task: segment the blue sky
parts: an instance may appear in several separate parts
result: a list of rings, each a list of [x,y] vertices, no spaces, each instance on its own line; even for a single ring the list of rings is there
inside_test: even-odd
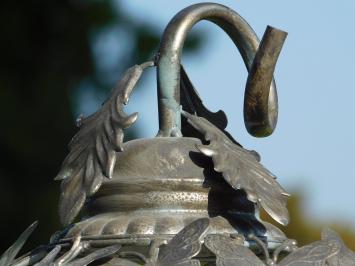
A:
[[[216,1],[233,9],[245,18],[261,38],[267,24],[279,28],[289,33],[279,59],[275,73],[279,97],[279,122],[275,132],[270,138],[256,139],[247,134],[242,117],[242,102],[247,73],[237,50],[226,34],[209,22],[201,22],[195,28],[206,34],[206,45],[194,55],[184,55],[183,62],[194,84],[208,107],[213,110],[223,109],[227,113],[229,120],[228,131],[247,148],[256,150],[261,154],[263,164],[278,176],[280,183],[289,191],[302,190],[304,194],[304,208],[306,215],[315,220],[331,222],[340,221],[355,225],[355,165],[353,153],[355,149],[354,132],[355,65],[355,1],[337,1],[303,0],[295,1],[275,0],[263,1],[250,0],[246,1]],[[180,9],[199,1],[128,0],[120,2],[121,8],[141,22],[150,21],[161,33],[169,21]],[[156,106],[156,95],[155,72],[151,70],[140,85],[140,90],[134,94],[128,107],[128,111],[138,111],[141,115],[136,126],[142,137],[154,136],[158,127]],[[108,37],[107,53],[127,50],[130,41]]]

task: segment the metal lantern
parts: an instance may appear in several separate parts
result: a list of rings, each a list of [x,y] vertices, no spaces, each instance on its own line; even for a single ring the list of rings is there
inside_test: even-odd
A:
[[[70,152],[64,161],[56,180],[61,180],[61,192],[59,206],[60,219],[65,228],[51,237],[51,242],[15,260],[17,253],[36,225],[32,225],[0,259],[1,265],[202,265],[355,265],[355,254],[346,248],[340,238],[331,229],[324,230],[321,240],[299,249],[295,241],[287,238],[280,229],[260,219],[258,210],[263,209],[277,222],[285,226],[290,221],[286,205],[288,195],[275,178],[260,162],[260,157],[257,152],[244,149],[226,130],[227,118],[223,111],[210,112],[204,105],[181,64],[181,54],[187,34],[196,23],[202,20],[209,20],[224,30],[236,45],[249,72],[244,95],[244,118],[246,129],[252,136],[265,137],[273,133],[277,120],[277,93],[273,75],[277,59],[287,34],[280,30],[268,26],[260,43],[255,33],[245,20],[234,11],[222,5],[210,3],[201,3],[185,8],[172,19],[164,31],[158,52],[153,60],[128,69],[101,108],[91,116],[78,118],[79,130],[69,144]],[[126,114],[123,110],[143,71],[149,67],[157,67],[157,79],[159,119],[159,131],[156,137],[139,139],[124,142],[124,131],[138,119],[138,113]],[[280,252],[289,254],[279,259]],[[80,214],[80,222],[72,222]]]

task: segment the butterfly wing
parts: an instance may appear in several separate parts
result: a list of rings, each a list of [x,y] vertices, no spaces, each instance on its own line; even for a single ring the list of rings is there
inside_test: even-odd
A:
[[[216,265],[219,266],[266,266],[249,248],[243,246],[243,240],[239,239],[233,239],[227,236],[221,235],[212,235],[206,237],[204,243],[207,248],[216,255]]]
[[[122,145],[124,136],[123,130],[129,127],[136,121],[138,114],[134,113],[130,115],[126,115],[123,110],[124,105],[127,104],[130,95],[145,68],[154,64],[150,62],[144,64],[135,66],[127,70],[110,97],[106,101],[98,111],[92,115],[79,121],[80,130],[72,139],[69,145],[70,151],[63,163],[60,171],[55,180],[62,180],[59,210],[61,221],[64,225],[68,224],[76,217],[83,205],[87,197],[92,195],[97,191],[101,184],[104,177],[111,178],[113,170],[119,151],[122,151]]]
[[[198,261],[191,260],[191,258],[199,253],[201,249],[202,240],[207,232],[209,224],[209,218],[202,218],[193,222],[187,226],[183,229],[170,240],[169,243],[161,247],[158,256],[157,265],[165,266],[178,265],[199,265]]]
[[[330,242],[334,242],[340,246],[339,252],[337,253],[333,256],[327,259],[327,262],[331,265],[344,265],[355,266],[355,253],[345,246],[344,242],[342,240],[337,233],[332,230],[328,228],[327,228],[322,231],[322,240],[324,240]]]
[[[321,240],[312,243],[306,246],[300,248],[286,256],[278,265],[281,266],[321,266],[326,265],[326,261],[333,256],[339,252],[340,247],[335,241],[329,241]]]
[[[275,176],[268,171],[260,162],[260,156],[254,151],[249,151],[234,143],[219,129],[203,117],[199,117],[183,111],[181,112],[187,119],[190,124],[204,135],[206,140],[211,143],[208,145],[200,145],[197,147],[201,153],[212,158],[214,165],[214,169],[222,174],[225,180],[235,189],[243,189],[247,194],[248,199],[253,202],[258,202],[273,219],[284,225],[288,224],[289,218],[288,211],[286,207],[287,199],[287,193],[278,183]]]

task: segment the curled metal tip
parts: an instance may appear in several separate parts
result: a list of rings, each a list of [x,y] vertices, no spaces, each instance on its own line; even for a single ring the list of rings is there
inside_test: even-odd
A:
[[[251,66],[246,84],[244,102],[244,120],[247,131],[252,135],[256,137],[264,137],[270,135],[274,130],[277,123],[278,111],[277,92],[275,82],[273,79],[273,74],[277,60],[286,37],[287,33],[267,25],[267,27],[264,34]]]

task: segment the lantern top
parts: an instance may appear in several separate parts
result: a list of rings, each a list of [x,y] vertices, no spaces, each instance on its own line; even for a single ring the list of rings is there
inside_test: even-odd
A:
[[[298,249],[294,240],[288,238],[275,226],[261,220],[258,213],[262,207],[277,223],[285,225],[290,221],[286,205],[288,194],[276,180],[275,176],[260,163],[260,156],[257,152],[245,149],[226,131],[227,119],[223,111],[212,113],[205,107],[181,64],[181,53],[186,36],[192,27],[201,20],[209,20],[223,29],[237,46],[249,72],[244,97],[244,115],[245,125],[249,133],[257,137],[269,136],[273,131],[277,120],[277,92],[272,73],[287,33],[268,26],[260,43],[251,27],[234,11],[222,5],[210,3],[203,3],[190,6],[178,13],[170,22],[164,32],[159,50],[154,60],[134,66],[127,70],[112,93],[97,112],[86,118],[82,117],[78,119],[79,130],[69,144],[70,151],[55,179],[62,180],[59,208],[60,219],[66,228],[52,237],[49,245],[41,247],[14,262],[16,254],[36,225],[35,223],[21,235],[19,239],[0,259],[0,265],[87,265],[94,261],[98,265],[118,265],[135,266],[139,262],[148,265],[198,265],[202,262],[215,262],[217,266],[234,265],[354,265],[355,256],[332,230],[324,230],[322,240]],[[156,138],[136,139],[124,142],[124,131],[138,119],[138,113],[126,114],[124,108],[131,93],[143,72],[147,67],[157,67],[157,77],[159,116],[159,131]],[[279,255],[282,251],[291,253],[280,261]],[[82,216],[81,221],[72,223],[80,212]]]
[[[209,111],[203,104],[182,66],[180,58],[186,36],[194,24],[203,19],[209,20],[224,29],[239,49],[249,72],[245,95],[245,122],[248,131],[257,136],[265,136],[271,133],[276,125],[277,111],[277,94],[272,75],[286,33],[268,26],[260,45],[253,30],[237,13],[222,5],[206,3],[191,6],[178,13],[171,21],[164,32],[158,53],[154,61],[134,66],[127,71],[101,109],[89,117],[79,119],[79,130],[70,143],[70,151],[56,179],[63,180],[59,207],[62,224],[69,224],[84,207],[87,217],[70,229],[66,237],[72,237],[79,233],[90,237],[140,235],[151,238],[177,233],[194,219],[206,217],[214,218],[209,232],[215,234],[253,234],[267,239],[271,243],[281,244],[286,237],[275,227],[258,219],[258,210],[261,206],[278,222],[285,225],[289,219],[286,207],[287,192],[275,181],[274,176],[260,164],[260,156],[255,152],[244,149],[225,131],[226,117],[222,111],[215,114]],[[129,97],[144,70],[157,65],[159,117],[160,129],[155,139],[137,139],[123,143],[124,130],[133,124],[138,117],[137,113],[128,115],[123,112],[124,105],[128,103]],[[208,140],[211,145],[203,145]]]

